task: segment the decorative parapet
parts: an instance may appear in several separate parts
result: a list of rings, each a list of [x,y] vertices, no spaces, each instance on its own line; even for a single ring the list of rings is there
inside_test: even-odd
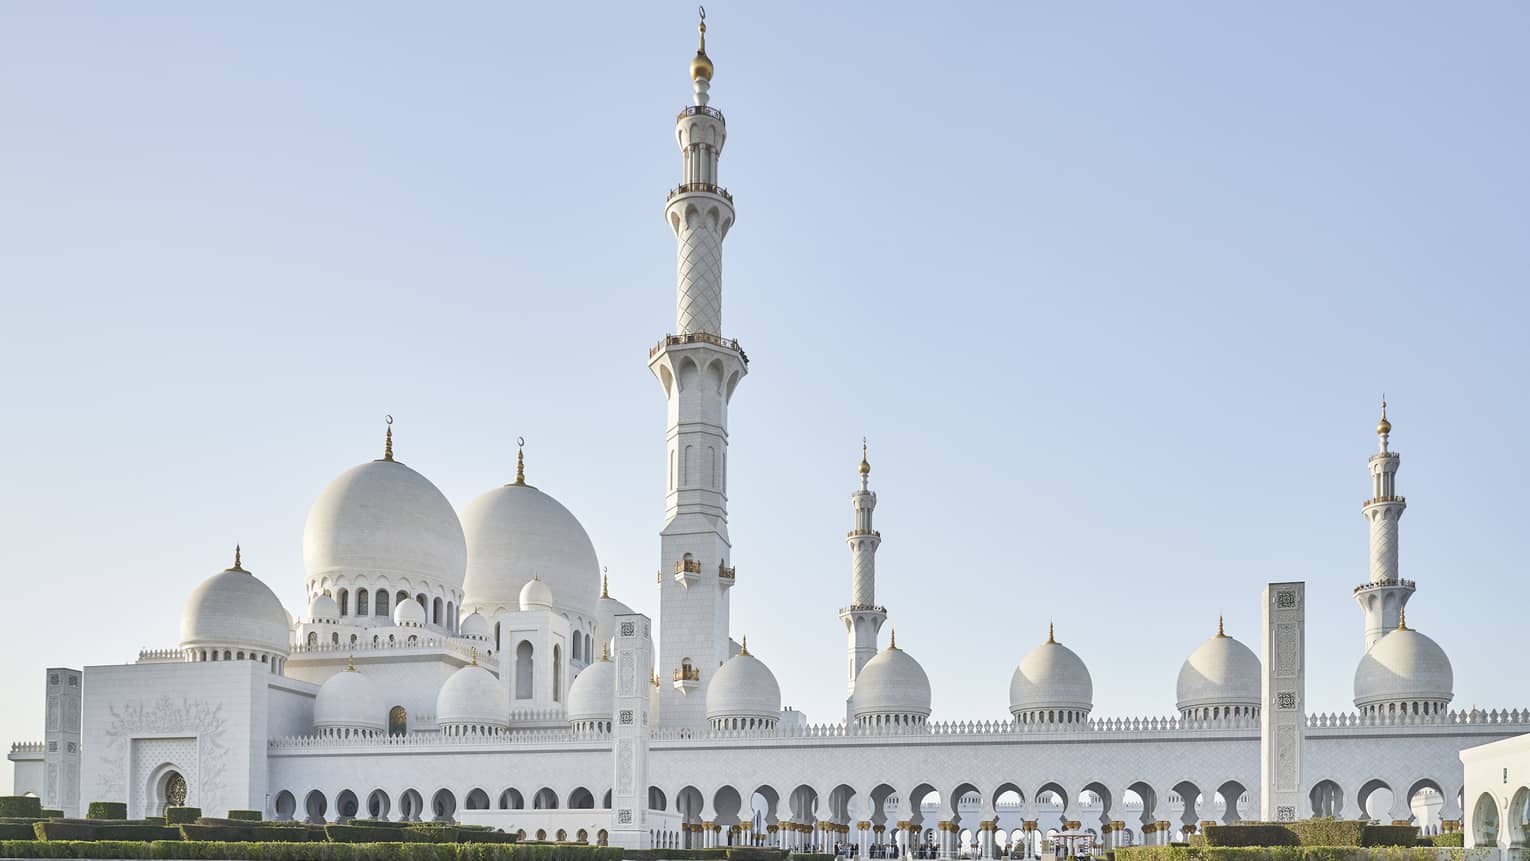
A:
[[[40,755],[44,753],[46,747],[44,742],[13,742],[11,746],[10,755],[13,759],[19,756],[27,756],[35,754]]]
[[[179,648],[168,648],[164,649],[141,649],[138,656],[136,663],[184,662],[188,660],[185,651]]]
[[[667,335],[648,351],[650,360],[667,347],[698,343],[704,343],[729,349],[739,353],[740,358],[747,366],[748,358],[737,339],[726,339],[719,336],[701,332],[680,335]]]
[[[1353,593],[1357,594],[1361,592],[1372,588],[1401,586],[1411,589],[1416,589],[1416,584],[1414,581],[1398,578],[1400,579],[1383,580],[1378,582],[1369,582],[1361,584],[1353,589]]]
[[[600,742],[598,746],[608,747],[609,733],[580,732],[564,727],[553,729],[512,729],[498,735],[448,735],[436,732],[411,732],[407,735],[340,738],[314,735],[276,737],[268,740],[268,749],[272,752],[326,751],[347,752],[362,752],[373,750],[417,749],[447,747],[453,748],[470,747],[489,748],[522,745],[585,744]]]
[[[1433,715],[1393,713],[1364,714],[1356,713],[1321,713],[1308,716],[1307,727],[1315,729],[1427,726],[1517,726],[1530,725],[1530,709],[1495,709],[1491,710],[1471,709],[1449,711]]]
[[[444,638],[422,637],[412,644],[406,641],[391,643],[384,641],[375,644],[364,640],[359,640],[355,643],[334,643],[321,641],[312,645],[304,644],[295,645],[291,651],[291,658],[300,660],[303,656],[337,656],[366,653],[447,653],[471,662],[476,657],[478,665],[493,668],[498,667],[498,657],[479,650],[472,644]]]

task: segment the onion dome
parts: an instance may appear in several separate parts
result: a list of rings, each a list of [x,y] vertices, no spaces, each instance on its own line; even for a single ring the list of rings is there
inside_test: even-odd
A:
[[[853,696],[853,714],[857,723],[866,726],[912,726],[924,724],[931,712],[931,689],[927,675],[918,662],[907,653],[897,647],[894,633],[888,647],[867,661],[856,678]]]
[[[425,627],[427,618],[424,608],[415,600],[407,598],[398,602],[393,611],[393,620],[395,625],[401,627]]]
[[[367,676],[356,671],[352,662],[347,669],[332,676],[321,685],[314,703],[314,727],[323,735],[381,734],[385,729],[386,707],[377,684]]]
[[[518,600],[519,607],[523,611],[551,609],[553,604],[553,593],[549,586],[539,578],[534,578],[522,587]]]
[[[614,702],[615,666],[606,652],[599,660],[584,668],[576,677],[570,688],[567,699],[567,718],[576,730],[610,731],[613,716]]]
[[[1431,714],[1441,712],[1453,698],[1453,668],[1443,649],[1429,637],[1406,626],[1404,617],[1398,628],[1388,633],[1375,643],[1362,658],[1356,670],[1354,682],[1355,704],[1364,713],[1388,713]]]
[[[1225,635],[1220,618],[1218,632],[1195,649],[1182,665],[1176,685],[1177,707],[1182,717],[1204,719],[1231,716],[1256,716],[1262,701],[1262,666],[1257,656],[1245,645],[1236,639]]]
[[[509,708],[505,692],[494,675],[476,663],[476,653],[473,663],[454,672],[443,685],[437,697],[437,723],[445,735],[492,735],[507,729],[509,724]]]
[[[773,728],[778,723],[781,709],[781,692],[775,676],[763,662],[748,652],[746,637],[739,652],[722,664],[708,684],[706,699],[706,716],[714,730],[740,730]]]
[[[1013,674],[1010,686],[1010,711],[1021,723],[1076,723],[1084,721],[1092,708],[1092,679],[1086,666],[1076,653],[1056,641],[1050,624],[1048,640],[1023,657]]]
[[[1378,436],[1385,436],[1391,433],[1392,426],[1386,415],[1387,405],[1384,399],[1381,404],[1381,417],[1377,426],[1377,432]]]
[[[477,612],[473,612],[462,619],[459,628],[459,634],[464,637],[479,638],[486,640],[492,639],[493,631],[491,624],[484,616]]]
[[[198,651],[209,648],[247,652],[252,660],[259,654],[287,656],[290,650],[290,630],[286,611],[272,590],[241,565],[239,550],[236,546],[234,566],[208,578],[193,590],[184,607],[181,618],[180,645],[185,650]]]
[[[310,510],[304,530],[304,561],[310,585],[325,580],[343,582],[353,576],[408,578],[454,589],[461,589],[466,563],[466,551],[462,528],[454,509],[437,487],[419,473],[392,458],[391,429],[384,457],[349,469],[331,482],[320,494]]]
[[[338,624],[340,619],[339,607],[336,601],[328,595],[321,593],[313,598],[308,608],[308,621],[313,622]]]
[[[463,510],[463,522],[467,540],[467,570],[464,588],[464,606],[490,614],[517,607],[522,588],[537,576],[549,585],[558,601],[556,609],[588,619],[594,618],[595,601],[600,589],[600,568],[592,542],[579,521],[559,501],[524,482],[523,458],[515,481],[479,496]]]

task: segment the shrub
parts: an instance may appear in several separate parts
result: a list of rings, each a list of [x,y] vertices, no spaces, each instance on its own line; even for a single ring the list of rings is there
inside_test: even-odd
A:
[[[55,809],[43,808],[41,812],[41,818],[63,818],[63,811],[60,809]]]
[[[176,825],[194,823],[201,815],[201,809],[197,807],[181,806],[166,806],[165,811],[165,824]]]
[[[836,856],[831,853],[794,853],[789,856],[794,861],[835,861]]]
[[[40,820],[32,824],[36,839],[46,841],[133,841],[180,840],[178,828],[122,821],[65,820]]]
[[[121,842],[103,841],[81,842],[43,842],[35,841],[0,841],[0,857],[11,859],[54,858],[148,859],[152,857],[150,848],[152,844],[143,842]]]
[[[43,818],[41,799],[33,796],[0,796],[0,817],[7,818]]]
[[[1204,844],[1211,847],[1295,846],[1302,844],[1298,834],[1285,823],[1247,823],[1231,825],[1211,826],[1204,829]]]
[[[259,822],[263,820],[262,812],[257,810],[229,810],[227,818],[231,820]]]
[[[31,822],[2,822],[0,826],[0,841],[9,841],[14,840],[25,841],[35,839],[35,833]]]
[[[89,803],[87,811],[87,819],[123,820],[127,819],[127,805],[122,802],[112,802],[94,801]]]
[[[781,849],[761,847],[739,847],[726,849],[726,855],[727,861],[786,861],[787,850]]]
[[[144,817],[142,821],[145,824],[164,826],[166,823],[165,817],[161,816],[162,817]]]
[[[219,825],[186,824],[179,826],[182,839],[187,841],[206,842],[301,842],[324,841],[324,835],[313,836],[305,829],[264,828],[258,825]]]
[[[1459,832],[1437,834],[1420,838],[1420,845],[1444,848],[1457,848],[1464,847],[1464,832]]]

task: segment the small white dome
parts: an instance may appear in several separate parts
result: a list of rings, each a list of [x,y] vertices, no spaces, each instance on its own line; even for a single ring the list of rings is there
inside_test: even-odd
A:
[[[505,693],[492,673],[475,663],[461,668],[452,674],[443,685],[437,697],[437,723],[443,726],[455,724],[472,725],[486,725],[507,729],[509,723],[508,704]]]
[[[1010,710],[1012,714],[1036,710],[1080,711],[1087,712],[1092,710],[1092,679],[1086,666],[1076,653],[1056,641],[1049,633],[1049,639],[1022,658],[1012,676],[1010,687]]]
[[[723,663],[708,685],[706,700],[706,716],[709,721],[731,718],[744,718],[762,720],[774,725],[779,719],[781,708],[781,692],[776,678],[764,663],[744,649]]]
[[[347,470],[325,487],[310,510],[304,530],[304,560],[309,582],[357,575],[416,578],[451,588],[461,588],[466,564],[465,540],[456,512],[441,492],[421,474],[397,461],[383,459],[365,463]]]
[[[853,713],[856,718],[877,715],[916,715],[927,718],[931,711],[931,689],[927,675],[918,662],[907,653],[892,644],[865,663],[857,677],[853,697]]]
[[[407,598],[398,602],[393,611],[393,618],[394,624],[400,627],[422,627],[426,625],[427,617],[424,609],[416,600]]]
[[[604,658],[586,667],[578,674],[569,690],[567,701],[567,719],[573,723],[592,721],[609,721],[613,720],[615,672],[615,663]]]
[[[314,702],[314,725],[316,729],[354,729],[381,732],[385,729],[386,706],[375,682],[352,667],[332,676],[321,685]]]
[[[1177,708],[1181,711],[1206,707],[1258,707],[1262,702],[1262,666],[1257,656],[1245,645],[1236,639],[1219,633],[1204,642],[1186,659],[1179,673],[1176,688]]]
[[[181,619],[180,645],[184,648],[199,646],[240,646],[285,655],[289,654],[291,633],[286,612],[272,590],[252,574],[240,567],[236,557],[236,566],[209,577],[195,588],[185,604]]]
[[[1362,658],[1356,670],[1354,682],[1355,704],[1361,708],[1378,704],[1416,702],[1449,703],[1453,698],[1453,668],[1443,649],[1429,637],[1410,628],[1399,627],[1378,640]]]
[[[600,587],[600,568],[593,544],[579,521],[559,501],[528,484],[511,484],[492,489],[469,504],[461,515],[467,539],[467,572],[464,584],[464,605],[487,610],[516,606],[522,587],[537,576],[549,585],[557,599],[557,609],[591,619]]]
[[[462,619],[459,628],[459,633],[465,637],[474,637],[486,639],[491,639],[493,634],[492,625],[484,616],[475,611]]]
[[[554,598],[551,588],[543,581],[535,577],[521,588],[518,599],[519,608],[523,611],[528,611],[536,609],[552,609]]]
[[[335,624],[339,622],[340,616],[338,603],[329,595],[321,593],[315,597],[310,603],[308,611],[308,620],[312,622],[323,622]]]

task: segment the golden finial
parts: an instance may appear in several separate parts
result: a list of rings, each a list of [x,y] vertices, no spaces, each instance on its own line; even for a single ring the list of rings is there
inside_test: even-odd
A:
[[[1406,624],[1406,610],[1404,606],[1400,611],[1399,621],[1397,630],[1409,630]]]
[[[1217,634],[1216,637],[1225,638],[1226,636],[1224,628],[1224,623],[1223,616],[1219,614]]]
[[[609,654],[609,643],[602,643],[602,654],[600,660],[607,663],[610,659]]]
[[[354,657],[353,653],[348,656],[347,672],[357,672],[354,664]]]
[[[862,459],[859,466],[859,475],[864,476],[869,475],[871,468],[867,456],[867,445],[866,438],[863,436]]]
[[[1381,417],[1377,427],[1377,434],[1380,436],[1388,435],[1391,431],[1392,427],[1387,417],[1387,402],[1383,393],[1381,404]]]
[[[386,415],[385,420],[387,427],[385,438],[385,450],[383,460],[392,462],[394,460],[393,451],[393,442],[391,428],[394,420],[391,415]]]
[[[698,51],[690,66],[692,80],[705,80],[710,81],[714,73],[714,67],[705,50],[706,16],[704,6],[698,6],[699,24],[698,22],[699,44]]]
[[[239,571],[243,571],[241,559],[241,549],[240,545],[236,544],[234,562],[231,570]]]
[[[1054,633],[1054,626],[1053,622],[1049,621],[1049,629],[1048,638],[1046,642],[1050,644],[1056,644]]]
[[[478,666],[478,651],[475,645],[471,649],[471,665],[475,667]]]
[[[603,566],[601,598],[609,598],[607,568]]]
[[[741,647],[739,654],[741,656],[750,656],[747,646],[747,635],[745,635],[742,640]]]
[[[518,449],[517,456],[516,478],[513,485],[520,486],[525,486],[524,459],[524,446],[525,442],[524,437],[518,435],[517,440]]]
[[[889,650],[897,650],[896,639],[896,629],[892,628],[890,631],[890,639]]]

